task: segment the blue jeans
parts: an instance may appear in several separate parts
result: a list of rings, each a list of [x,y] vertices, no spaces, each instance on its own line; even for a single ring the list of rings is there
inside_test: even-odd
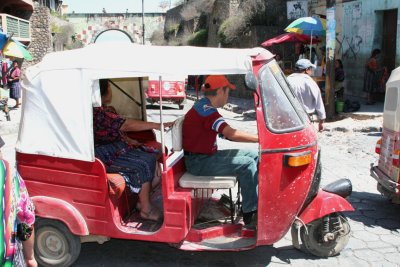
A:
[[[188,172],[194,175],[215,176],[227,176],[234,175],[239,178],[241,189],[241,193],[243,198],[242,205],[242,210],[246,213],[254,211],[257,209],[258,195],[258,163],[259,159],[257,151],[247,150],[229,149],[231,150],[219,150],[213,155],[195,154],[185,155],[185,163]]]

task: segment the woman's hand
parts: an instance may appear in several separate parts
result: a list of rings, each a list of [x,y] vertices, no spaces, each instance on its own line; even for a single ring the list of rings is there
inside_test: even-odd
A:
[[[140,142],[125,135],[123,135],[123,140],[124,138],[125,142],[131,145],[138,146],[142,145],[142,143],[140,143]]]

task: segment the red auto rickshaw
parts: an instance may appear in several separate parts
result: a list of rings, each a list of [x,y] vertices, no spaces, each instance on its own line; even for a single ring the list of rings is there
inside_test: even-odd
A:
[[[146,94],[147,101],[153,104],[158,102],[163,101],[171,102],[178,105],[179,109],[183,109],[186,98],[186,94],[187,76],[173,75],[175,76],[163,76],[163,80],[160,82],[157,76],[149,76],[148,86]],[[160,92],[160,87],[161,89],[162,92]]]
[[[26,184],[36,206],[37,222],[36,226],[35,255],[42,266],[70,266],[79,255],[82,242],[104,242],[112,238],[166,243],[185,250],[241,251],[277,242],[291,229],[293,244],[300,249],[300,241],[308,251],[320,257],[336,256],[346,245],[350,237],[350,226],[342,212],[354,210],[344,198],[351,193],[351,183],[344,180],[320,190],[321,164],[316,132],[304,110],[295,97],[285,77],[270,52],[262,48],[240,49],[141,46],[130,44],[94,44],[81,49],[52,53],[45,56],[41,63],[27,69],[22,85],[25,96],[23,104],[21,124],[17,145],[17,167]],[[118,175],[106,173],[104,164],[94,156],[92,121],[92,107],[100,104],[98,79],[107,78],[112,81],[113,105],[121,115],[143,120],[147,119],[143,81],[151,75],[158,75],[160,80],[171,74],[186,75],[231,74],[244,75],[248,87],[254,94],[260,156],[257,229],[245,228],[236,206],[241,203],[228,196],[227,202],[211,199],[213,191],[223,189],[230,190],[237,186],[236,177],[192,176],[185,171],[184,154],[179,148],[179,119],[168,133],[161,130],[161,145],[166,148],[163,154],[161,186],[155,198],[161,203],[164,217],[162,223],[142,221],[134,210],[137,198],[115,182]],[[129,136],[142,141],[156,140],[153,132],[140,132]],[[113,51],[114,64],[109,64],[103,59],[104,51]],[[170,131],[175,142],[172,149],[165,144]],[[163,119],[162,103],[159,110],[161,123]],[[180,62],[172,67],[168,62]]]

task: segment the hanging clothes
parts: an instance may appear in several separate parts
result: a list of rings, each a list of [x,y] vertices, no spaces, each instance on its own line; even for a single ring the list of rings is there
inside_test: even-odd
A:
[[[2,82],[3,89],[4,88],[6,88],[7,84],[7,75],[8,65],[6,61],[4,60],[3,59],[1,66]]]

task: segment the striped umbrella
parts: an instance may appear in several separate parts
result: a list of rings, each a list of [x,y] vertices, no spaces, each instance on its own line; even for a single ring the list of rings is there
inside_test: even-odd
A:
[[[30,61],[31,60],[33,59],[31,55],[28,50],[27,50],[21,45],[13,41],[8,41],[10,42],[7,42],[3,49],[3,54],[10,57],[21,58],[23,58]]]
[[[313,36],[325,36],[326,34],[326,20],[324,19],[319,18],[315,17],[304,17],[297,19],[288,25],[285,29],[286,32],[292,32],[300,34],[303,34],[311,36],[311,41],[310,45],[312,45],[312,42]],[[310,59],[311,57],[311,48],[310,50]]]

